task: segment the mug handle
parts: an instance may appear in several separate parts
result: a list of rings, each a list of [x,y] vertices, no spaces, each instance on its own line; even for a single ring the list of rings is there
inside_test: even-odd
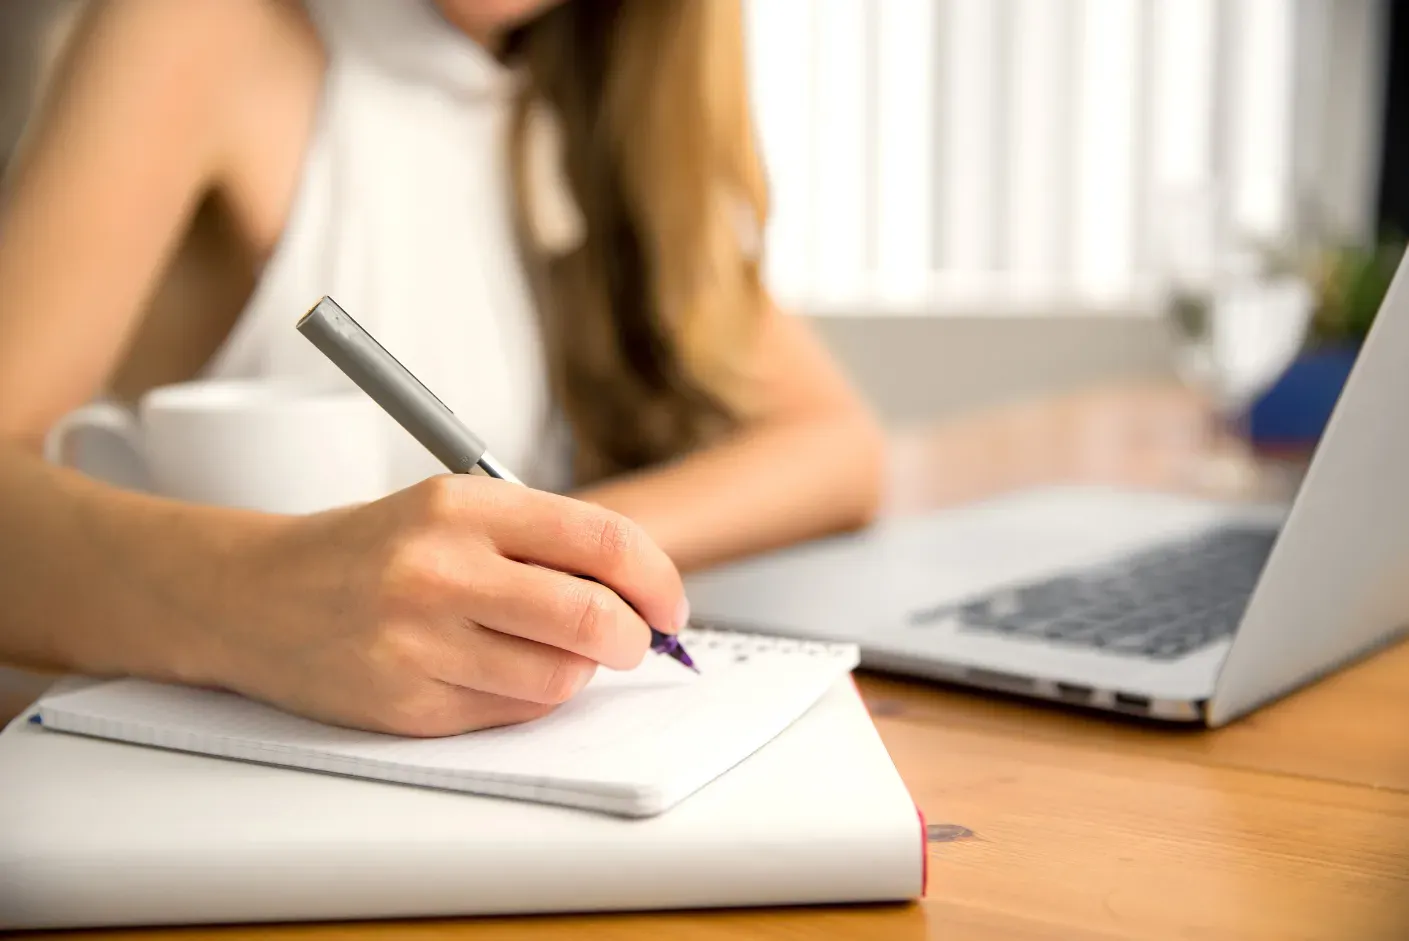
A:
[[[142,451],[141,430],[137,417],[130,409],[112,402],[97,401],[70,412],[59,420],[44,438],[44,458],[49,463],[72,468],[127,489],[150,490],[150,482]],[[85,461],[74,439],[97,432],[93,443],[102,442],[99,461]],[[95,463],[102,466],[87,466]]]

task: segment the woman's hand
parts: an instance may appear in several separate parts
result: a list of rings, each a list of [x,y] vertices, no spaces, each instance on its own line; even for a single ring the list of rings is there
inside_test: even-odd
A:
[[[599,666],[633,669],[649,651],[648,622],[666,633],[676,633],[688,616],[681,580],[670,560],[635,524],[613,512],[560,496],[477,476],[439,476],[369,505],[280,522],[271,538],[255,540],[242,555],[227,585],[238,595],[239,624],[228,618],[205,646],[209,667],[200,671],[214,684],[329,722],[415,736],[445,735],[541,717],[582,689]],[[601,585],[564,572],[591,576]]]

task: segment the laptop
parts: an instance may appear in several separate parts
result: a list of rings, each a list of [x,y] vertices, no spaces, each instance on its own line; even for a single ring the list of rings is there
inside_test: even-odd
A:
[[[862,648],[862,667],[1181,723],[1222,726],[1396,640],[1409,624],[1409,276],[1402,262],[1296,494],[1288,505],[1248,505],[1148,491],[1072,486],[1025,490],[912,518],[888,520],[857,533],[811,542],[703,572],[686,579],[689,596],[699,619],[723,627],[854,642]]]

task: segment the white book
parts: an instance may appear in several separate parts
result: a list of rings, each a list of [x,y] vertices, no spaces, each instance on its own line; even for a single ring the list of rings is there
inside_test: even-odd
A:
[[[629,816],[650,816],[670,808],[757,750],[798,718],[859,663],[856,645],[796,640],[692,628],[680,636],[699,668],[698,675],[668,657],[651,654],[637,669],[621,672],[601,669],[583,691],[550,715],[527,723],[442,738],[409,738],[324,725],[228,692],[126,678],[40,698],[38,721],[46,729],[209,755],[408,784],[566,805]]]
[[[926,851],[922,821],[849,677],[842,677],[800,718],[765,746],[670,810],[650,817],[632,818],[564,806],[322,774],[45,731],[22,716],[0,737],[0,929],[433,917],[904,901],[923,895]]]

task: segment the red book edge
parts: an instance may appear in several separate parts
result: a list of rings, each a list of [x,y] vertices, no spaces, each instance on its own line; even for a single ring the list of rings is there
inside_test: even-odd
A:
[[[928,876],[927,823],[923,812],[916,802],[916,810],[920,825],[921,837],[922,867],[921,877],[920,898],[927,898]]]
[[[922,865],[921,874],[920,899],[927,898],[928,882],[928,842],[927,823],[923,811],[920,806],[911,795],[920,827]],[[852,685],[869,717],[870,712],[864,696],[861,691],[853,673],[850,677]],[[908,785],[905,785],[908,793]]]

